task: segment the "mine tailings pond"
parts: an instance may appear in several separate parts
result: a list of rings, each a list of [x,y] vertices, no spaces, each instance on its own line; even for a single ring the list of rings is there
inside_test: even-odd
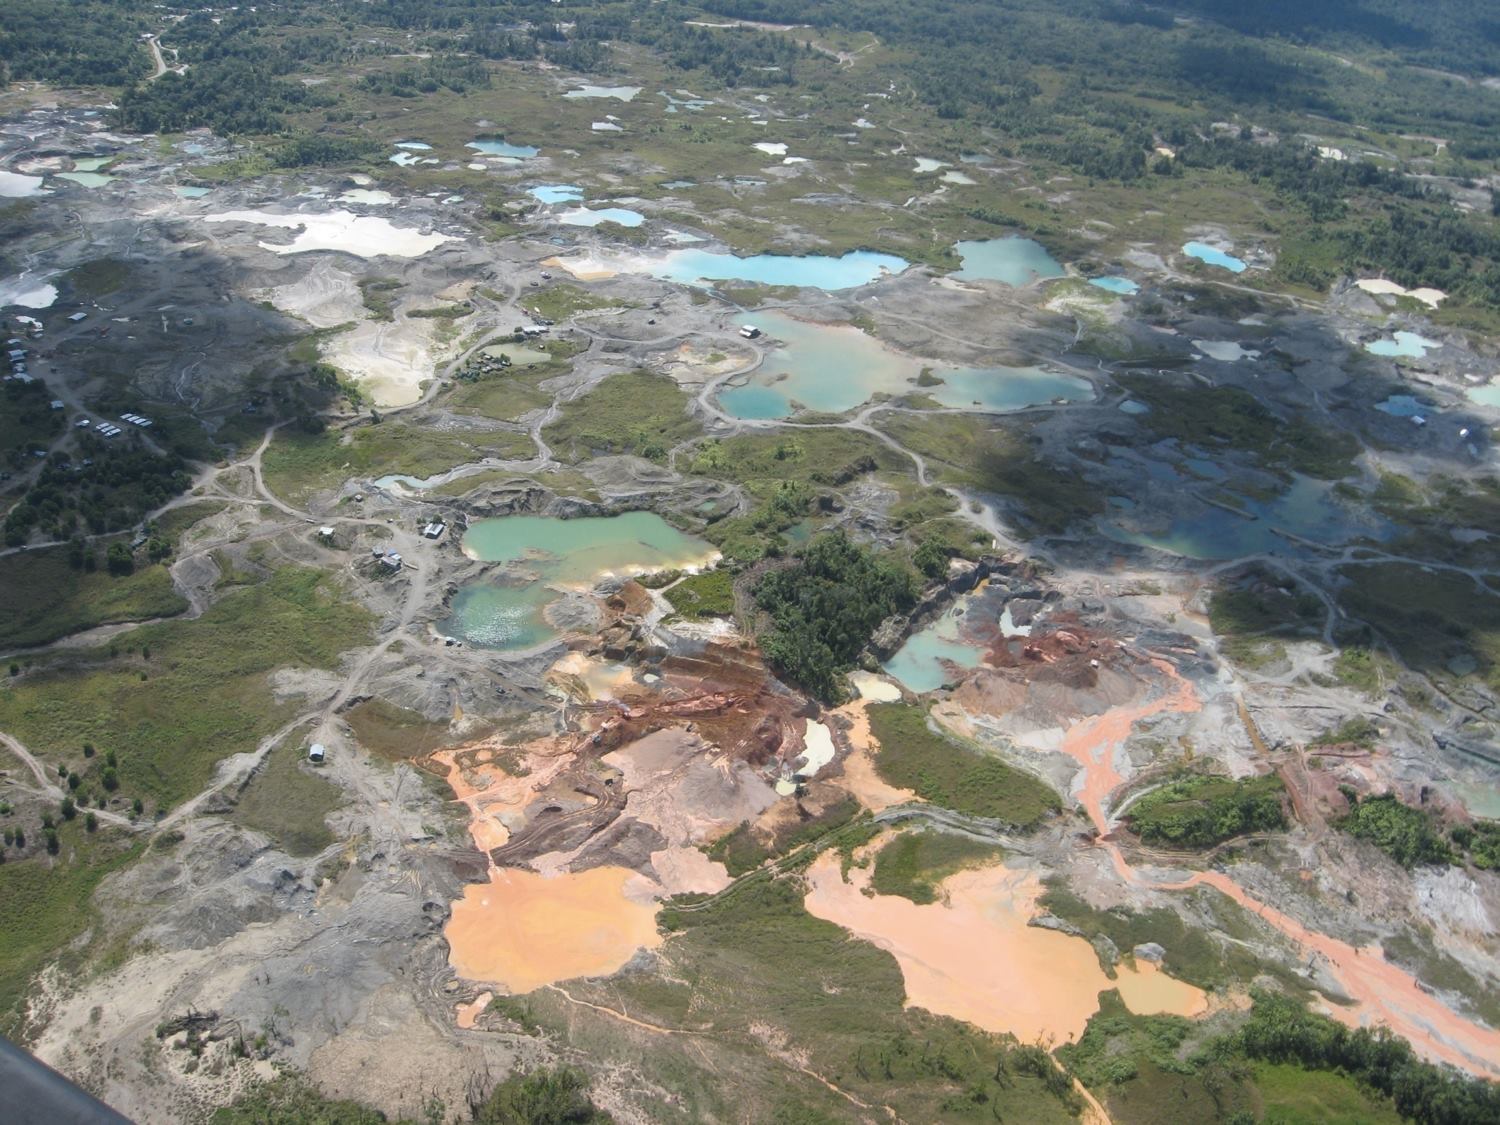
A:
[[[1117,541],[1143,546],[1194,559],[1229,559],[1259,554],[1295,555],[1305,549],[1279,531],[1324,546],[1344,543],[1362,536],[1381,540],[1391,532],[1389,525],[1377,517],[1357,511],[1336,499],[1329,483],[1295,474],[1291,486],[1281,495],[1267,501],[1235,496],[1232,502],[1247,515],[1205,504],[1200,514],[1173,520],[1164,530],[1147,530],[1113,522],[1102,523],[1103,534]]]
[[[761,420],[790,417],[798,406],[821,413],[843,413],[867,402],[878,393],[900,396],[916,392],[926,394],[944,407],[1001,412],[1060,400],[1085,400],[1092,396],[1092,384],[1079,376],[1050,372],[1036,367],[932,368],[927,387],[916,383],[927,363],[890,348],[854,326],[811,323],[777,312],[757,312],[752,323],[767,336],[785,345],[769,352],[761,366],[743,384],[723,390],[718,397],[721,407],[734,418]]]
[[[1065,276],[1065,270],[1041,244],[1027,238],[1012,236],[993,240],[957,242],[955,249],[962,261],[961,268],[952,276],[966,280],[995,280],[1014,287],[1024,286],[1036,281]]]
[[[555,639],[559,634],[547,619],[546,610],[560,600],[565,590],[587,590],[603,578],[706,565],[718,556],[708,543],[674,528],[653,512],[634,512],[616,516],[567,519],[533,516],[512,516],[479,521],[471,526],[463,539],[463,551],[471,558],[508,565],[485,580],[464,586],[453,598],[450,617],[438,627],[447,635],[491,648],[514,651],[528,649]]]
[[[810,287],[829,291],[857,287],[904,270],[910,263],[896,256],[868,251],[852,251],[840,257],[817,255],[799,256],[764,254],[741,258],[732,254],[683,248],[649,262],[646,271],[661,279],[691,285],[700,285],[722,280],[773,286]]]

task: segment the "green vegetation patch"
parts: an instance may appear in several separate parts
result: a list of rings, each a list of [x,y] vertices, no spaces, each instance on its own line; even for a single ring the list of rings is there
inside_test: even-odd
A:
[[[1202,849],[1247,833],[1278,831],[1287,827],[1283,804],[1284,787],[1279,777],[1272,774],[1240,779],[1198,775],[1178,779],[1149,792],[1129,806],[1128,819],[1131,827],[1145,842],[1173,847]]]
[[[22,1004],[29,982],[38,970],[68,949],[71,942],[97,919],[92,902],[92,895],[103,877],[127,865],[140,854],[140,844],[130,846],[111,832],[87,833],[82,815],[75,820],[61,822],[58,856],[41,855],[0,864],[0,901],[6,905],[0,912],[0,1032],[16,1038],[25,1021]],[[41,839],[41,828],[27,825],[27,833]]]
[[[65,276],[76,295],[87,298],[97,298],[116,292],[127,284],[131,276],[131,267],[125,262],[115,258],[101,258],[82,264],[69,271]]]
[[[1074,524],[1092,519],[1105,510],[1102,491],[1072,469],[1041,459],[1024,431],[996,428],[993,422],[978,417],[950,414],[930,416],[899,414],[882,417],[879,425],[904,446],[935,463],[942,481],[1006,498],[1018,518],[1028,529],[1041,534],[1059,534]]]
[[[358,283],[363,303],[373,319],[380,321],[389,321],[393,319],[394,306],[402,283],[395,278],[363,278]]]
[[[1062,881],[1053,879],[1039,902],[1043,908],[1087,935],[1107,937],[1118,950],[1129,952],[1142,943],[1158,943],[1166,952],[1164,967],[1172,976],[1209,991],[1250,983],[1259,975],[1270,975],[1295,994],[1305,993],[1305,983],[1278,962],[1263,960],[1249,950],[1265,939],[1248,914],[1234,902],[1214,891],[1195,890],[1199,906],[1213,918],[1212,932],[1186,924],[1174,910],[1164,907],[1139,912],[1123,908],[1098,910],[1066,888]],[[1101,965],[1112,976],[1115,968],[1101,957]]]
[[[292,503],[302,504],[315,494],[336,488],[352,478],[368,478],[397,473],[425,477],[487,456],[510,458],[530,456],[535,449],[528,435],[502,431],[483,433],[448,433],[408,424],[388,421],[340,432],[328,431],[316,434],[280,430],[264,455],[263,472],[267,486],[276,495]]]
[[[763,1042],[745,1029],[759,1025],[770,1028],[805,1065],[871,1105],[886,1105],[907,1121],[1023,1121],[1041,1123],[1071,1120],[1078,1107],[1068,1079],[1042,1049],[906,1006],[901,970],[892,955],[805,911],[801,878],[785,876],[748,880],[733,892],[700,905],[665,906],[660,919],[671,935],[666,949],[680,975],[695,982],[689,997],[663,996],[659,977],[631,973],[610,982],[608,995],[638,1018],[681,1021],[705,1032],[691,1042],[663,1038],[662,1051],[686,1051],[676,1066],[659,1065],[676,1082],[688,1087],[685,1120],[817,1121],[847,1119],[847,1104],[830,1100],[827,1090],[794,1067],[767,1060]],[[703,1077],[699,1045],[715,1055],[727,1051],[735,1073],[745,1076],[732,1090],[733,1106],[702,1101],[721,1096]],[[823,1109],[827,1116],[792,1113],[787,1103]]]
[[[304,762],[305,755],[293,739],[273,749],[241,794],[233,818],[249,828],[266,833],[283,851],[293,856],[315,855],[334,842],[335,837],[326,824],[326,817],[343,803],[342,794],[337,786],[317,774],[314,767]]]
[[[1405,804],[1394,793],[1356,800],[1349,813],[1335,822],[1337,827],[1355,837],[1372,843],[1404,867],[1411,868],[1420,865],[1446,864],[1455,861],[1454,851],[1441,834],[1435,817],[1428,812]]]
[[[702,431],[688,412],[689,398],[672,378],[644,371],[632,371],[609,376],[585,394],[563,406],[558,419],[543,431],[543,439],[562,456],[574,462],[605,454],[631,454],[663,463],[672,447],[699,435]]]
[[[1152,408],[1136,420],[1159,437],[1209,449],[1228,448],[1252,454],[1266,467],[1294,471],[1322,479],[1337,479],[1349,475],[1359,446],[1352,434],[1322,429],[1299,417],[1280,419],[1250,393],[1238,387],[1204,387],[1194,384],[1178,384],[1156,376],[1117,376],[1117,381],[1137,400]]]
[[[929,728],[925,709],[901,703],[880,703],[868,707],[872,733],[881,746],[874,763],[880,776],[891,785],[912,790],[929,802],[969,815],[997,819],[1021,828],[1030,828],[1061,807],[1061,800],[1049,786],[1031,775]]]
[[[1249,1059],[1233,1034],[1206,1039],[1202,1026],[1176,1016],[1139,1016],[1131,1013],[1115,991],[1101,994],[1101,1006],[1076,1044],[1062,1046],[1058,1056],[1101,1099],[1115,1125],[1149,1125],[1168,1120],[1235,1123],[1259,1121],[1268,1125],[1311,1125],[1332,1121],[1347,1125],[1395,1125],[1403,1119],[1386,1099],[1349,1075],[1337,1071],[1310,1069],[1296,1062],[1259,1062]]]
[[[342,714],[342,718],[349,724],[361,746],[375,754],[392,761],[408,760],[426,755],[449,744],[451,740],[448,723],[430,721],[418,712],[398,706],[384,699],[374,698],[360,703]]]
[[[723,569],[715,569],[699,574],[687,576],[665,591],[665,596],[677,614],[690,619],[731,616],[734,611],[734,575]]]
[[[1360,619],[1389,642],[1401,659],[1414,670],[1444,676],[1479,675],[1491,688],[1500,689],[1500,595],[1458,572],[1429,570],[1413,564],[1393,563],[1341,567],[1339,573],[1348,583],[1337,592],[1341,604],[1350,615]]]
[[[146,625],[131,634],[132,651],[121,653],[105,648],[61,656],[49,665],[0,684],[0,727],[52,761],[75,754],[86,742],[117,753],[119,786],[124,795],[147,797],[164,809],[203,789],[221,758],[250,750],[294,713],[295,705],[274,700],[267,674],[281,667],[333,668],[340,654],[371,640],[371,615],[345,599],[328,576],[305,568],[284,568],[256,586],[236,590],[209,608],[199,619]]]
[[[526,307],[544,318],[559,324],[579,312],[605,308],[626,307],[624,302],[594,294],[572,285],[555,285],[525,298]]]
[[[920,905],[937,901],[939,884],[949,876],[965,869],[995,863],[1005,855],[1000,847],[960,835],[934,830],[902,832],[884,845],[876,853],[871,885],[878,894],[902,896]]]
[[[61,546],[0,557],[0,634],[7,644],[18,646],[40,645],[97,625],[173,616],[187,610],[188,602],[177,593],[165,565],[141,565],[128,574],[114,574],[99,561],[92,568],[72,565],[69,548]]]
[[[784,678],[799,685],[825,703],[835,703],[842,697],[842,674],[850,669],[878,625],[888,617],[912,609],[919,588],[915,575],[898,557],[877,553],[850,542],[840,531],[814,539],[793,566],[767,572],[753,592],[757,605],[769,615],[774,626],[759,638],[767,662]]]
[[[1311,593],[1299,594],[1279,586],[1266,587],[1258,585],[1254,588],[1216,590],[1211,597],[1209,608],[1210,626],[1219,635],[1303,634],[1320,621],[1324,612],[1323,603]]]

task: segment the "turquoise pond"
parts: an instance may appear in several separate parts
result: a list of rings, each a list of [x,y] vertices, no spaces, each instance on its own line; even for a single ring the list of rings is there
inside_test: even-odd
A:
[[[192,199],[201,198],[208,195],[212,189],[208,187],[198,186],[179,185],[173,187],[174,193],[183,198],[187,198]]]
[[[588,589],[604,577],[704,565],[717,554],[710,545],[669,525],[656,513],[634,512],[617,516],[570,519],[518,515],[478,521],[463,536],[463,551],[473,559],[513,565],[491,578],[465,586],[454,596],[449,617],[438,626],[444,634],[487,647],[505,650],[523,650],[553,640],[559,635],[547,620],[546,610],[562,598],[561,589]]]
[[[956,609],[950,611],[937,621],[912,634],[901,647],[883,666],[884,670],[912,692],[923,693],[937,690],[955,678],[946,665],[951,664],[966,669],[978,667],[983,654],[979,647],[963,642],[960,637],[961,613]]]
[[[115,181],[115,177],[91,171],[79,171],[58,173],[57,178],[73,182],[85,187],[103,187]]]
[[[1014,287],[1024,286],[1036,281],[1065,276],[1064,269],[1041,244],[1023,237],[1013,236],[980,241],[960,241],[954,246],[962,261],[962,267],[952,275],[958,279],[998,281]]]
[[[1482,386],[1469,389],[1466,393],[1468,398],[1473,402],[1479,405],[1500,408],[1500,380]]]
[[[560,203],[579,202],[585,197],[582,188],[574,185],[540,185],[529,189],[529,194],[542,203],[550,205]]]
[[[1250,518],[1206,504],[1197,515],[1176,519],[1163,531],[1146,531],[1109,520],[1100,521],[1100,530],[1114,541],[1149,547],[1188,558],[1218,560],[1262,554],[1295,555],[1306,549],[1277,533],[1286,532],[1319,545],[1335,545],[1360,538],[1385,539],[1391,527],[1378,517],[1358,512],[1336,500],[1329,483],[1297,475],[1285,493],[1267,501],[1235,496],[1234,502],[1255,518]],[[1174,473],[1152,474],[1148,465],[1148,478],[1167,485],[1181,479]]]
[[[537,147],[511,144],[501,139],[487,139],[481,138],[469,143],[466,147],[484,155],[499,156],[523,159],[527,159],[537,156],[540,151]]]
[[[852,251],[840,257],[765,254],[742,258],[731,254],[692,249],[672,251],[652,264],[652,275],[665,280],[695,285],[724,280],[775,286],[809,287],[832,291],[864,285],[886,275],[902,272],[910,263],[896,256],[869,251]]]
[[[1183,246],[1183,253],[1211,265],[1236,273],[1242,273],[1248,266],[1243,260],[1202,242],[1190,241]]]
[[[744,384],[721,391],[717,400],[726,413],[746,420],[768,420],[789,417],[800,407],[820,413],[844,413],[867,402],[878,393],[896,396],[922,392],[948,408],[1006,411],[1063,399],[1077,402],[1092,397],[1092,384],[1078,376],[1032,368],[932,368],[932,376],[942,382],[921,388],[916,382],[927,363],[892,349],[854,326],[817,324],[772,311],[755,314],[754,323],[767,337],[784,345],[768,352],[763,363]]]
[[[1139,288],[1137,283],[1127,278],[1114,276],[1106,276],[1089,280],[1089,284],[1112,293],[1123,295],[1132,295],[1138,292]]]
[[[1370,354],[1391,358],[1423,358],[1429,350],[1441,347],[1441,342],[1426,339],[1418,334],[1406,331],[1398,331],[1393,334],[1393,338],[1371,341],[1365,345],[1365,350]]]
[[[611,222],[629,228],[639,227],[644,221],[644,217],[641,213],[628,209],[611,207],[595,209],[584,207],[576,207],[557,215],[557,221],[566,225],[592,228],[606,222]]]
[[[1425,407],[1416,397],[1409,395],[1392,395],[1375,405],[1375,409],[1395,417],[1408,418],[1421,414],[1431,408]]]

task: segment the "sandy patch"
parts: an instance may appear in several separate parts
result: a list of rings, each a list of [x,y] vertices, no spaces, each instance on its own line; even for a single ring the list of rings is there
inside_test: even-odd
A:
[[[205,221],[212,223],[240,222],[300,231],[290,243],[259,243],[260,247],[276,254],[289,254],[323,250],[344,252],[367,258],[382,256],[419,257],[448,241],[457,241],[456,237],[436,232],[425,234],[413,229],[397,227],[387,219],[370,216],[359,216],[344,210],[314,214],[277,214],[256,210],[240,210],[206,216]]]
[[[902,696],[901,690],[898,686],[882,676],[864,671],[857,671],[850,674],[849,679],[861,699],[873,702],[898,702]]]
[[[368,320],[326,341],[323,351],[323,358],[360,382],[376,406],[399,406],[417,401],[421,396],[423,383],[433,377],[436,364],[431,335],[435,322],[429,319],[411,320],[399,316],[392,322]]]
[[[868,702],[858,701],[842,707],[838,713],[850,723],[848,736],[852,749],[842,763],[843,773],[838,782],[866,808],[874,812],[918,799],[914,792],[891,786],[881,779],[874,765],[875,746],[866,710]]]
[[[1446,293],[1438,289],[1425,287],[1409,290],[1397,283],[1384,279],[1361,279],[1356,282],[1357,287],[1367,293],[1374,295],[1393,295],[1413,298],[1434,309],[1447,297]]]
[[[288,285],[271,287],[253,294],[257,299],[268,300],[278,309],[304,319],[315,328],[329,328],[363,319],[367,315],[355,276],[343,271],[338,260],[331,257],[312,260],[311,268],[297,281]]]
[[[615,276],[616,271],[601,259],[591,256],[572,258],[551,257],[542,262],[544,266],[563,269],[576,279],[586,281],[607,279]]]

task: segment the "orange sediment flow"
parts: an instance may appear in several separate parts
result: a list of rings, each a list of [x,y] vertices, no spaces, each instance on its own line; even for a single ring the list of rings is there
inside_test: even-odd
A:
[[[1330,1006],[1330,1015],[1351,1027],[1378,1023],[1407,1039],[1423,1057],[1451,1064],[1475,1074],[1500,1079],[1500,1033],[1463,1018],[1420,987],[1414,977],[1387,961],[1378,947],[1358,948],[1310,929],[1288,915],[1257,900],[1222,872],[1201,872],[1179,883],[1153,884],[1139,877],[1114,842],[1103,840],[1116,872],[1129,884],[1166,892],[1206,885],[1220,891],[1307,950],[1323,958],[1328,972],[1355,1003],[1351,1006]],[[1103,808],[1109,796],[1123,780],[1114,765],[1114,756],[1137,722],[1163,712],[1194,712],[1201,706],[1191,684],[1167,661],[1153,658],[1151,663],[1171,680],[1171,691],[1147,703],[1116,708],[1068,730],[1059,748],[1081,763],[1085,773],[1079,800],[1102,838],[1111,828]]]
[[[1124,779],[1114,765],[1114,756],[1139,721],[1166,712],[1190,713],[1201,709],[1201,704],[1190,683],[1166,660],[1153,658],[1150,663],[1169,678],[1172,691],[1144,703],[1115,708],[1070,728],[1064,735],[1058,750],[1076,759],[1085,770],[1079,801],[1100,835],[1107,835],[1109,827],[1103,804]]]
[[[625,893],[626,881],[639,878],[634,871],[618,867],[603,867],[551,877],[516,869],[495,870],[488,883],[467,885],[462,898],[455,903],[444,933],[450,945],[449,962],[463,979],[500,985],[512,993],[522,993],[567,979],[611,974],[622,968],[639,949],[656,947],[661,941],[656,925],[657,908],[632,901]]]
[[[892,787],[879,777],[874,762],[875,746],[867,712],[870,700],[865,698],[847,704],[836,712],[851,724],[847,735],[852,749],[843,761],[843,774],[838,782],[866,808],[873,812],[878,812],[895,805],[917,800],[917,795],[913,791]]]
[[[902,969],[907,1004],[954,1017],[996,1033],[1009,1032],[1025,1042],[1076,1040],[1098,1008],[1099,993],[1117,987],[1128,1006],[1139,1014],[1171,1013],[1192,1016],[1206,1012],[1209,1000],[1202,991],[1157,971],[1121,965],[1118,981],[1107,978],[1091,945],[1081,938],[1029,925],[1043,889],[1035,872],[999,865],[961,872],[943,882],[947,901],[923,906],[899,897],[866,894],[868,874],[853,868],[846,883],[838,857],[830,854],[818,859],[806,873],[810,889],[805,901],[809,913],[842,926],[893,954]]]
[[[1351,1028],[1380,1023],[1410,1041],[1418,1052],[1430,1059],[1448,1063],[1476,1074],[1500,1079],[1500,1032],[1462,1018],[1419,986],[1414,978],[1385,959],[1379,946],[1355,947],[1308,928],[1295,919],[1255,899],[1221,872],[1201,872],[1178,884],[1157,885],[1153,889],[1174,890],[1203,885],[1217,889],[1308,950],[1322,957],[1328,972],[1356,1003],[1354,1007],[1329,1005],[1329,1014]]]

